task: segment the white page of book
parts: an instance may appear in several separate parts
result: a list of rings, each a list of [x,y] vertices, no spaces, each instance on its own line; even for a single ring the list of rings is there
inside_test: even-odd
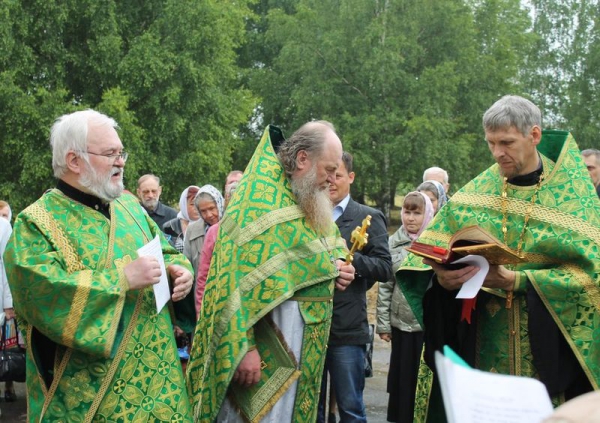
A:
[[[504,375],[482,371],[465,367],[455,363],[439,352],[435,352],[435,359],[440,381],[446,414],[450,423],[533,423],[540,422],[553,413],[553,407],[545,386],[537,379],[508,375]]]

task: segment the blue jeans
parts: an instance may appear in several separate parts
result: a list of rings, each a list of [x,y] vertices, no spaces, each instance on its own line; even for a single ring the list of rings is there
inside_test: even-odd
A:
[[[327,374],[331,375],[331,382],[334,390],[341,423],[366,422],[366,413],[363,398],[363,393],[365,385],[365,369],[364,364],[366,349],[366,345],[353,345],[333,346],[329,345],[327,352],[319,404],[317,422],[322,423],[326,421],[325,416],[327,384]]]

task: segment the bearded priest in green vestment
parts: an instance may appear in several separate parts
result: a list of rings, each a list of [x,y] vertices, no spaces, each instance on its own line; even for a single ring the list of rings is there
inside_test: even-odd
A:
[[[459,190],[443,208],[418,240],[445,248],[452,234],[465,227],[477,224],[524,257],[525,262],[514,266],[491,266],[481,290],[474,300],[455,300],[458,289],[478,271],[473,265],[454,270],[410,254],[397,273],[397,280],[425,330],[424,364],[421,368],[415,421],[443,422],[444,413],[437,381],[430,382],[434,351],[448,344],[473,367],[486,371],[537,378],[543,382],[556,405],[600,386],[600,204],[573,137],[565,131],[541,131],[541,113],[533,103],[519,96],[505,96],[494,104],[482,117],[486,140],[496,163]]]
[[[191,421],[190,405],[178,356],[168,306],[158,313],[153,287],[162,275],[160,260],[154,257],[138,257],[137,250],[158,236],[171,288],[171,299],[178,302],[190,292],[192,285],[191,266],[185,257],[171,248],[156,225],[132,194],[123,194],[123,172],[127,154],[115,129],[118,124],[112,119],[91,109],[62,116],[54,123],[50,138],[53,156],[53,171],[58,180],[57,188],[48,192],[18,215],[5,258],[15,309],[27,338],[27,386],[29,422],[72,422],[145,421],[180,422]]]
[[[286,141],[277,127],[267,128],[227,208],[219,229],[187,372],[187,378],[195,421],[315,422],[327,341],[331,322],[333,289],[344,289],[354,279],[354,267],[339,258],[345,256],[346,248],[333,221],[328,189],[341,162],[342,145],[331,124],[322,120],[305,124]]]

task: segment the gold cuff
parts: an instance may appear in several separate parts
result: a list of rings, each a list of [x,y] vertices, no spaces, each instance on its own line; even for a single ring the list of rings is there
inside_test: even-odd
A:
[[[523,276],[526,276],[520,271],[515,271],[515,280],[513,286],[513,292],[519,291],[521,287],[521,284]]]

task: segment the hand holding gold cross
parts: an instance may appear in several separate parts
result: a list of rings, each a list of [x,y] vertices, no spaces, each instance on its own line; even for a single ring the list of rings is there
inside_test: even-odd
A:
[[[362,249],[368,242],[368,235],[367,230],[370,225],[371,219],[371,215],[368,215],[363,219],[361,227],[357,226],[352,232],[351,237],[351,241],[352,245],[350,250],[345,259],[346,264],[350,264],[353,260],[353,256],[355,252]]]

